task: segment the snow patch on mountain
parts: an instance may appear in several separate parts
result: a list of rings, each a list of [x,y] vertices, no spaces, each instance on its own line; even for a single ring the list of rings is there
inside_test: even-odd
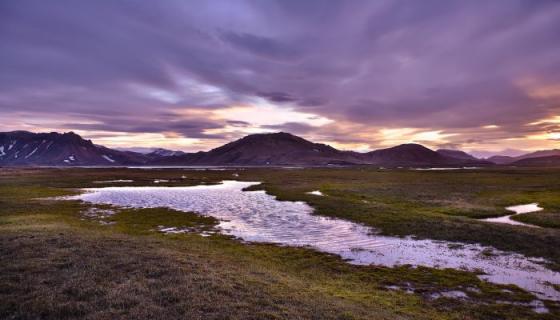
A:
[[[150,152],[149,155],[156,156],[165,156],[163,157],[170,156],[177,156],[185,154],[185,153],[181,151],[177,151],[169,150],[161,148],[157,148]]]
[[[112,163],[113,163],[116,161],[114,160],[107,155],[103,155],[102,157],[108,161]]]
[[[32,156],[38,149],[38,147],[37,147],[35,148],[34,149],[34,150],[30,152],[26,157],[25,155],[25,159],[26,159]]]

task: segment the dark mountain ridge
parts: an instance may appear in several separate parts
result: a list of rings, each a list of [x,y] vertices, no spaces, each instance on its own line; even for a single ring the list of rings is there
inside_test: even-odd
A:
[[[379,165],[390,166],[460,166],[464,165],[473,166],[477,166],[488,165],[488,162],[474,158],[468,158],[456,157],[447,155],[437,152],[418,144],[405,144],[385,149],[377,150],[367,153],[370,163]]]
[[[92,141],[83,139],[78,135],[72,132],[62,134],[54,132],[48,133],[33,133],[25,131],[16,131],[10,132],[0,133],[0,165],[31,165],[62,166],[117,165],[125,165],[144,164],[147,158],[140,154],[132,152],[126,152],[110,149],[103,146],[95,145]]]
[[[367,164],[357,153],[346,151],[341,151],[325,144],[315,143],[287,133],[281,132],[269,134],[253,134],[211,150],[207,152],[201,152],[166,158],[162,158],[154,162],[161,164],[213,165],[317,165],[340,164]]]
[[[528,158],[524,158],[510,163],[510,165],[517,166],[541,166],[556,167],[560,166],[560,155],[552,155],[550,156],[534,157]]]
[[[34,133],[22,131],[0,133],[0,165],[92,166],[147,165],[254,166],[279,165],[315,166],[336,165],[372,165],[388,167],[409,166],[481,166],[490,164],[489,162],[469,157],[459,151],[435,151],[418,144],[406,144],[365,153],[339,150],[325,144],[315,143],[285,132],[250,135],[206,152],[188,153],[170,151],[162,149],[146,154],[127,151],[119,151],[96,145],[92,141],[83,139],[78,135],[72,132],[62,134],[56,133]]]
[[[553,149],[549,150],[542,150],[529,153],[514,157],[508,156],[494,156],[486,159],[496,164],[512,164],[517,163],[517,165],[526,163],[530,163],[532,161],[524,162],[520,161],[520,160],[537,158],[546,157],[556,156],[560,156],[560,149]]]
[[[497,155],[495,156],[493,156],[486,159],[487,160],[495,164],[503,165],[504,164],[508,164],[512,162],[516,161],[514,157],[509,156],[505,156]]]
[[[460,159],[467,160],[480,160],[475,157],[463,151],[458,150],[446,149],[438,149],[436,152],[444,156]]]
[[[485,161],[476,159],[460,159],[440,154],[421,145],[415,144],[406,144],[391,148],[378,150],[367,153],[362,153],[338,150],[328,145],[318,143],[314,143],[289,133],[281,132],[265,134],[253,134],[206,152],[193,153],[170,157],[165,157],[155,160],[152,164],[165,165],[233,165],[244,166],[249,165],[253,166],[270,165],[307,165],[311,166],[336,165],[376,165],[389,167],[404,166],[459,166],[463,165],[474,166],[491,164]]]

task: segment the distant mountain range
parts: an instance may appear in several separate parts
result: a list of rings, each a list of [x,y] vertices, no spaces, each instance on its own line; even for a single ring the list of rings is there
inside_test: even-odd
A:
[[[25,131],[0,132],[0,166],[103,166],[152,165],[168,166],[172,165],[193,166],[246,166],[287,165],[310,166],[341,165],[371,165],[387,167],[430,167],[487,166],[496,164],[531,165],[560,165],[560,150],[542,151],[514,158],[508,157],[495,157],[488,159],[478,159],[463,151],[442,149],[435,151],[418,144],[406,144],[364,153],[338,150],[328,145],[312,142],[288,133],[253,134],[206,152],[188,153],[163,149],[155,149],[147,153],[117,150],[98,145],[72,132],[66,133],[33,133]]]
[[[528,163],[532,161],[523,161],[521,160],[529,159],[549,157],[560,156],[560,149],[554,149],[550,150],[543,150],[530,153],[522,155],[516,157],[506,156],[494,156],[487,159],[492,162],[498,164],[514,164],[512,165]]]
[[[275,133],[273,134],[253,134],[206,152],[191,153],[182,155],[161,158],[155,161],[156,164],[165,165],[171,164],[176,165],[184,164],[191,165],[311,165],[345,164],[366,164],[362,154],[338,150],[330,146],[311,142],[288,133]]]
[[[182,151],[177,151],[160,148],[157,148],[150,152],[146,154],[150,157],[159,157],[176,156],[183,155],[186,153]]]
[[[536,166],[559,167],[560,165],[560,155],[553,155],[551,156],[546,156],[530,158],[524,158],[511,163],[511,165],[520,166]]]
[[[276,165],[314,165],[318,166],[331,165],[374,165],[391,167],[392,166],[461,166],[490,165],[490,162],[474,158],[468,159],[454,157],[439,153],[417,144],[406,144],[390,148],[364,153],[338,150],[325,144],[314,143],[288,133],[281,132],[279,133],[250,135],[207,152],[202,152],[159,158],[152,163],[159,165],[228,165],[249,166]]]
[[[457,150],[444,149],[440,149],[436,151],[442,155],[454,158],[466,160],[480,160],[475,157],[474,156],[463,151]]]

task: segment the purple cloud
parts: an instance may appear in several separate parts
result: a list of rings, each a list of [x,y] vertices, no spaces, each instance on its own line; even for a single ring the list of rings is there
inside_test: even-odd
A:
[[[526,125],[560,114],[560,5],[557,1],[328,1],[166,1],[162,2],[108,1],[83,2],[22,0],[1,2],[0,11],[0,112],[11,120],[32,115],[64,119],[67,129],[132,132],[175,132],[189,138],[210,139],[226,136],[206,131],[233,125],[227,120],[201,115],[194,117],[181,115],[186,110],[213,110],[236,105],[251,105],[258,96],[281,108],[291,108],[362,128],[413,128],[457,133],[444,143],[458,146],[485,142],[492,143],[542,132],[559,132],[554,124]],[[291,129],[311,136],[325,136],[327,129],[295,123],[262,127]],[[328,140],[363,142],[364,138],[329,126]],[[480,128],[490,124],[499,127],[494,134]],[[370,144],[375,145],[381,137],[372,137]]]

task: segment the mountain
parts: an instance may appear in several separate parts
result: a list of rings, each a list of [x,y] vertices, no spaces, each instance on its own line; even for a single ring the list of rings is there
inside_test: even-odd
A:
[[[207,152],[201,152],[171,157],[166,157],[156,160],[153,164],[166,165],[303,165],[327,165],[331,164],[348,165],[376,165],[389,167],[404,166],[470,166],[489,165],[489,162],[474,158],[470,159],[460,159],[444,155],[417,144],[406,144],[386,149],[378,150],[367,153],[360,153],[348,151],[341,151],[324,144],[314,143],[288,133],[278,133],[250,135]]]
[[[511,163],[515,161],[515,157],[508,156],[504,156],[496,155],[498,156],[493,156],[487,159],[489,161],[495,164],[507,164]]]
[[[162,148],[157,148],[153,150],[153,151],[146,154],[149,158],[168,157],[172,156],[176,156],[185,155],[186,153],[182,151],[178,151],[170,150]]]
[[[476,159],[465,159],[448,156],[435,151],[418,144],[404,144],[395,147],[373,151],[366,154],[370,163],[378,165],[389,166],[460,166],[465,165],[472,166],[487,165],[488,162]]]
[[[11,132],[0,133],[0,165],[36,165],[59,166],[92,165],[92,166],[105,165],[137,165],[146,163],[147,158],[138,153],[118,151],[94,144],[89,140],[85,140],[78,135],[72,132],[61,134],[53,132],[51,133],[33,133],[25,131],[15,131]]]
[[[560,156],[560,149],[552,149],[550,150],[543,150],[537,151],[519,156],[515,158],[517,162],[518,159],[519,160],[531,158],[545,157],[554,156]]]
[[[510,163],[510,165],[517,166],[548,166],[552,167],[556,166],[560,166],[560,155],[552,155],[550,156],[534,157],[521,159]]]
[[[516,157],[502,156],[494,156],[486,159],[496,164],[512,164],[521,160],[526,159],[539,158],[543,157],[560,156],[560,149],[552,149],[550,150],[542,150],[529,153],[521,155]]]
[[[188,153],[163,149],[157,149],[147,154],[110,149],[93,143],[72,132],[62,134],[56,133],[34,133],[23,131],[0,133],[0,165],[98,166],[109,165],[207,165],[226,166],[298,165],[305,166],[344,165],[375,165],[389,167],[440,166],[482,166],[490,163],[455,150],[442,150],[434,151],[418,144],[407,144],[365,153],[338,150],[328,145],[312,142],[288,133],[253,134],[206,152]]]
[[[317,165],[340,164],[362,164],[366,163],[358,153],[338,150],[325,144],[314,143],[288,133],[280,132],[268,134],[253,134],[209,151],[162,158],[156,161],[157,164],[174,165],[255,165]]]
[[[475,157],[463,151],[458,150],[444,149],[440,149],[436,151],[436,152],[444,156],[458,159],[467,160],[480,160]]]

